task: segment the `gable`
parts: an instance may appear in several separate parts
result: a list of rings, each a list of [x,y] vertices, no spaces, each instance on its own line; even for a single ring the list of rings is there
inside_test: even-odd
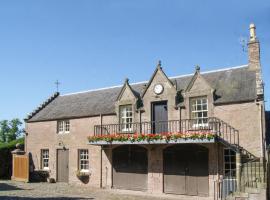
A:
[[[121,93],[118,98],[118,101],[123,101],[132,100],[136,99],[136,98],[130,87],[127,85],[125,85],[122,91],[121,92]]]
[[[156,69],[147,85],[142,95],[142,99],[149,91],[152,92],[153,92],[155,84],[162,84],[164,88],[164,91],[168,89],[173,89],[176,93],[176,89],[175,87],[171,81],[166,75],[163,71],[159,64]]]
[[[198,66],[196,66],[196,70],[186,89],[185,92],[189,94],[190,95],[194,94],[203,95],[208,94],[214,91],[214,90],[210,85],[200,73],[200,67]]]
[[[198,93],[196,92],[200,93],[204,91],[207,92],[207,91],[211,91],[212,89],[211,87],[207,82],[202,76],[198,75],[193,82],[191,86],[190,84],[189,87],[187,91],[187,92],[194,93]]]

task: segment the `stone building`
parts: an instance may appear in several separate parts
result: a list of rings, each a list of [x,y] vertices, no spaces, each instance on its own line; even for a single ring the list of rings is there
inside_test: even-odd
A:
[[[33,164],[32,171],[48,171],[51,177],[57,181],[81,184],[95,187],[144,191],[147,193],[191,196],[195,199],[209,199],[225,197],[237,191],[247,193],[249,188],[259,188],[263,189],[266,158],[264,93],[260,62],[260,45],[255,32],[255,24],[250,24],[250,40],[248,44],[249,61],[246,65],[205,72],[201,72],[200,67],[196,67],[194,74],[171,77],[167,77],[159,62],[149,81],[130,84],[128,79],[120,86],[62,95],[56,93],[27,117],[26,122],[26,150],[31,156]]]

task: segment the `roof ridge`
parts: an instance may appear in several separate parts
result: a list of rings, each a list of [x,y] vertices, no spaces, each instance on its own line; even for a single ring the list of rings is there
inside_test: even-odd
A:
[[[201,74],[205,74],[217,72],[230,70],[234,69],[245,68],[243,67],[248,67],[248,64],[244,65],[243,65],[232,67],[223,68],[215,70],[211,70],[199,73]],[[189,74],[182,75],[170,77],[168,78],[173,79],[184,77],[191,76],[195,74],[193,73]]]
[[[87,90],[78,92],[64,94],[59,96],[67,96],[79,94],[91,92],[100,91],[108,89],[119,88],[123,86],[124,85],[116,85],[114,86],[106,87],[94,89]],[[205,74],[217,72],[230,70],[234,69],[243,68],[248,66],[248,64],[244,64],[246,65],[242,65],[231,67],[223,68],[215,70],[205,71],[206,72],[201,72],[201,74]],[[170,79],[174,79],[178,78],[191,76],[195,74],[193,73],[189,73],[191,74],[186,74],[177,76],[167,77]],[[139,81],[141,82],[130,83],[130,85],[136,85],[146,83],[148,83],[148,81]]]

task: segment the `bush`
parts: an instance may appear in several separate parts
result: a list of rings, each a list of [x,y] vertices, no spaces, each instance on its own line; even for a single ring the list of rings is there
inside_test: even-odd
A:
[[[12,157],[11,150],[12,152],[15,148],[16,150],[16,144],[19,143],[19,144],[24,145],[24,138],[20,138],[12,141],[8,143],[0,143],[0,178],[5,179],[10,179],[12,175]]]

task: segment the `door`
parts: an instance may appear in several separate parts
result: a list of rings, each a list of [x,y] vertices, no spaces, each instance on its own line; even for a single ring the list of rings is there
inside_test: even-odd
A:
[[[123,189],[136,190],[147,190],[148,163],[147,149],[136,145],[124,145],[113,149],[113,188]]]
[[[57,152],[57,181],[60,182],[68,182],[69,180],[69,150],[65,149],[58,149]]]
[[[152,103],[152,113],[153,129],[153,133],[164,133],[168,132],[168,116],[167,105],[167,101],[161,101],[163,102],[158,102]]]
[[[184,144],[176,145],[166,148],[163,153],[164,157],[164,192],[166,193],[179,194],[201,196],[207,196],[209,191],[208,164],[208,149],[204,147],[198,145]]]

